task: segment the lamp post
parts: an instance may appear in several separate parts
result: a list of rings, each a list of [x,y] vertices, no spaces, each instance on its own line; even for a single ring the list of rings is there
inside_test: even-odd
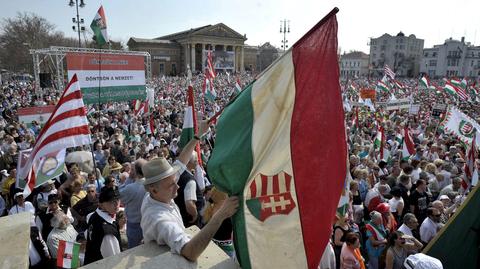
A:
[[[280,33],[283,33],[283,40],[280,42],[282,43],[281,48],[283,48],[284,53],[287,47],[288,49],[288,44],[287,46],[288,41],[286,38],[286,34],[289,33],[290,33],[290,21],[285,19],[281,21],[280,22]]]
[[[78,32],[78,47],[81,47],[81,37],[80,33],[81,31],[85,31],[85,27],[83,26],[79,27],[81,26],[79,25],[84,23],[84,19],[79,17],[79,7],[82,8],[85,6],[84,0],[80,0],[80,4],[79,5],[79,0],[70,0],[69,5],[71,7],[76,6],[76,18],[72,18],[72,22],[77,24],[77,26],[72,26],[72,28],[73,30]]]

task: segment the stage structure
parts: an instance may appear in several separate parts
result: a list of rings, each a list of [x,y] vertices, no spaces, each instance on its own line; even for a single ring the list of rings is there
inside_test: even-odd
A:
[[[65,80],[70,78],[75,70],[82,86],[82,93],[84,87],[89,88],[84,94],[84,99],[85,103],[90,103],[110,101],[109,96],[113,97],[113,101],[121,101],[117,91],[117,99],[115,96],[115,91],[130,90],[130,95],[134,90],[138,91],[145,87],[145,81],[151,80],[151,57],[148,52],[138,51],[130,51],[99,49],[83,48],[65,47],[51,46],[53,47],[42,49],[34,49],[30,50],[33,60],[34,69],[35,87],[36,92],[40,90],[40,73],[50,71],[55,76],[55,86],[59,89],[63,89]],[[99,85],[95,88],[100,88],[102,92],[102,97],[99,96],[94,102],[93,84],[92,80],[100,80]],[[41,70],[42,63],[51,64],[54,70]],[[68,78],[65,75],[66,68],[68,72]],[[135,100],[139,96],[131,95]],[[98,76],[94,76],[95,72],[98,72]],[[67,64],[64,63],[67,58]],[[120,95],[128,95],[129,93]]]

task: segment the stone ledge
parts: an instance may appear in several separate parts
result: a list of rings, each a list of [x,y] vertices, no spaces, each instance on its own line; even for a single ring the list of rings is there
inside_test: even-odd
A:
[[[160,268],[179,269],[200,268],[204,269],[208,268],[223,269],[240,269],[239,265],[231,259],[216,245],[212,241],[208,246],[196,263],[190,262],[181,256],[176,254],[172,254],[167,246],[160,246],[150,241],[149,243],[130,249],[119,254],[82,267],[86,269],[98,269],[102,268],[117,269],[139,269]],[[191,227],[186,230],[189,234],[193,235],[199,232],[198,227]]]

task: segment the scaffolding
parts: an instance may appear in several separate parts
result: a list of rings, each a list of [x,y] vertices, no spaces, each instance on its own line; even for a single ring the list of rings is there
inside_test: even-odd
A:
[[[33,66],[35,82],[35,89],[40,90],[40,82],[41,64],[49,61],[54,67],[53,73],[55,76],[56,85],[57,89],[63,89],[64,87],[65,74],[64,65],[64,59],[67,53],[80,53],[103,54],[130,55],[128,56],[141,56],[145,58],[146,81],[150,81],[152,76],[151,67],[151,57],[148,52],[134,51],[113,50],[105,49],[83,48],[53,46],[49,48],[39,49],[31,49],[30,53],[33,59]]]

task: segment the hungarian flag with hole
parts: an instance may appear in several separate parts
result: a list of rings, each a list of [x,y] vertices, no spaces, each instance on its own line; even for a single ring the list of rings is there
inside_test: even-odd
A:
[[[336,9],[334,9],[254,81],[244,89],[224,110],[217,123],[215,146],[208,164],[208,173],[217,187],[231,195],[240,196],[240,208],[233,218],[235,250],[242,268],[316,268],[331,234],[332,225],[346,175],[346,144],[343,107],[339,81]]]

